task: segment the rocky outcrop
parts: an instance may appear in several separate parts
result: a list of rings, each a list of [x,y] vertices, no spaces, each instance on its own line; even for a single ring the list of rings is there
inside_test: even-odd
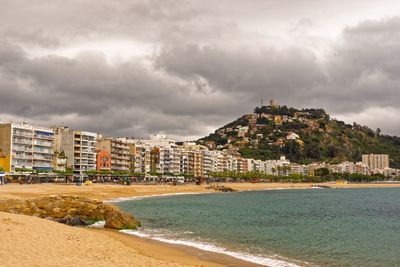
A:
[[[119,208],[101,202],[96,200],[91,200],[85,197],[71,196],[51,196],[47,197],[42,197],[34,199],[14,199],[0,200],[0,211],[34,216],[53,220],[62,223],[75,226],[80,225],[89,225],[99,221],[105,221],[105,227],[115,229],[135,229],[140,226],[140,222],[134,219],[132,215],[121,211]]]
[[[238,191],[232,188],[221,185],[210,185],[205,188],[207,189],[212,189],[216,191],[227,192],[234,192]]]

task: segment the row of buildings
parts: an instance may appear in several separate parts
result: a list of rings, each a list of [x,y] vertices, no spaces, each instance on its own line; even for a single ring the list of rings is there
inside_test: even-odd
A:
[[[5,123],[0,125],[0,167],[6,172],[14,172],[34,170],[39,171],[59,171],[72,170],[74,174],[81,176],[90,171],[107,171],[139,173],[147,174],[152,173],[178,175],[185,174],[197,177],[204,177],[212,173],[229,171],[241,173],[252,172],[259,172],[274,175],[287,175],[291,174],[312,175],[316,169],[327,168],[332,172],[343,173],[358,173],[367,174],[379,172],[387,175],[400,174],[397,170],[389,169],[389,155],[363,155],[362,162],[344,162],[336,165],[321,163],[306,165],[292,163],[283,157],[278,160],[269,160],[265,161],[241,158],[239,152],[232,150],[211,150],[204,146],[193,143],[184,143],[178,144],[162,135],[152,136],[148,139],[115,138],[107,137],[92,132],[72,130],[67,127],[56,127],[48,128],[35,126],[27,123]]]

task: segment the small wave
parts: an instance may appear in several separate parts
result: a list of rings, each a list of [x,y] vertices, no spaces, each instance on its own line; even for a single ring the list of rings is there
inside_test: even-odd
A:
[[[128,234],[151,239],[166,243],[178,245],[183,245],[192,247],[206,251],[223,254],[242,260],[266,266],[277,267],[299,267],[299,265],[285,261],[280,259],[270,258],[262,256],[253,255],[246,253],[242,253],[238,252],[230,251],[222,247],[207,243],[203,242],[194,241],[188,240],[184,240],[168,239],[163,237],[157,236],[134,230],[121,230],[121,232]]]
[[[90,225],[88,225],[88,227],[97,228],[104,228],[105,222],[106,221],[98,221]]]

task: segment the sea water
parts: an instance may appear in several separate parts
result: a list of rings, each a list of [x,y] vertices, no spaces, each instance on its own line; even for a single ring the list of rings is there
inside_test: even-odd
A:
[[[117,203],[124,210],[133,214],[142,222],[143,228],[129,233],[155,239],[160,241],[197,247],[201,249],[223,253],[242,259],[269,266],[400,266],[400,188],[370,188],[366,189],[318,189],[251,191],[244,192],[154,197]]]

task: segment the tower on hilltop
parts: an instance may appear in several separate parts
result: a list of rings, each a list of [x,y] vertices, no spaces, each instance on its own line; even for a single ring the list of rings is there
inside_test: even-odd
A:
[[[274,100],[275,99],[270,99],[270,105],[268,105],[272,108],[276,108],[280,106],[276,104]]]

